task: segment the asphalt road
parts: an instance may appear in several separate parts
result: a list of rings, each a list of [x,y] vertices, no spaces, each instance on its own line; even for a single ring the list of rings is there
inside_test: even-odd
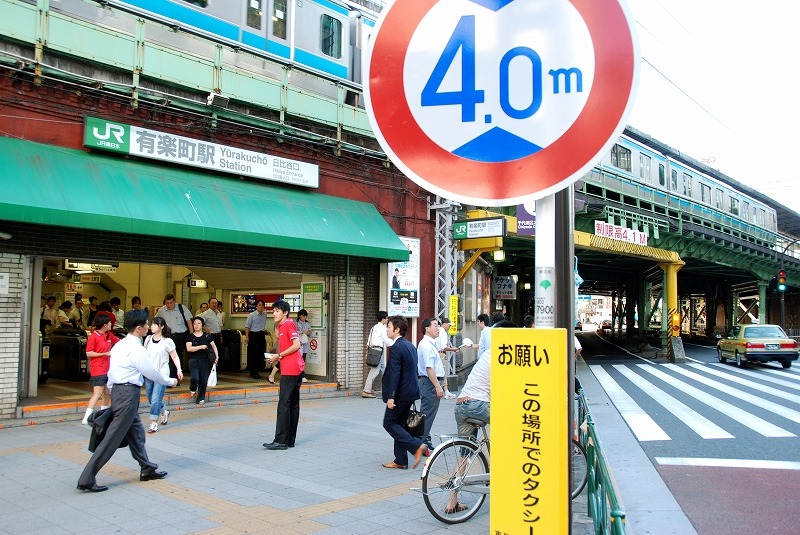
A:
[[[794,498],[800,493],[800,378],[800,365],[784,371],[779,364],[755,365],[741,371],[732,364],[718,364],[714,345],[685,342],[687,363],[678,365],[667,364],[663,359],[654,360],[652,351],[637,352],[625,350],[620,343],[589,332],[580,333],[584,359],[638,440],[641,446],[700,535],[722,535],[758,533],[800,534],[800,511]]]

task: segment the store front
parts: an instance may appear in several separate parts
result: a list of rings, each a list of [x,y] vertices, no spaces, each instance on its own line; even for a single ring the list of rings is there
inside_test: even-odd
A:
[[[59,303],[78,293],[103,300],[118,297],[127,310],[134,295],[140,296],[145,307],[161,306],[165,294],[172,293],[194,313],[212,296],[220,300],[229,330],[242,330],[248,309],[237,305],[258,298],[280,296],[309,311],[317,347],[308,364],[310,376],[336,381],[347,388],[360,383],[362,359],[349,357],[363,329],[365,296],[379,293],[381,263],[408,260],[407,248],[372,204],[302,190],[250,182],[164,165],[146,163],[0,137],[0,305],[8,322],[0,337],[0,355],[5,363],[0,369],[0,384],[14,392],[0,396],[0,417],[13,417],[18,398],[35,396],[39,374],[41,298],[54,295]],[[69,263],[90,265],[90,269],[69,269]],[[360,314],[342,321],[357,308]]]

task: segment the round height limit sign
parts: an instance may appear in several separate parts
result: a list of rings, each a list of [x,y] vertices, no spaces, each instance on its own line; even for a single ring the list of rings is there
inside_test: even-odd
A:
[[[366,90],[367,111],[377,138],[394,163],[411,179],[441,196],[469,204],[503,206],[543,197],[564,188],[588,170],[615,141],[625,126],[637,80],[637,54],[630,19],[618,0],[397,0],[382,15],[370,44]]]

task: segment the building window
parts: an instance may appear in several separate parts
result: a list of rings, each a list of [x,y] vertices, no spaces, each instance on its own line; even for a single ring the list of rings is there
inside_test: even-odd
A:
[[[249,0],[247,3],[247,26],[257,30],[261,30],[262,24],[262,0]]]
[[[630,172],[631,170],[631,151],[628,149],[617,144],[612,147],[611,154],[611,165]]]
[[[723,205],[723,190],[721,189],[716,189],[715,192],[715,206],[716,208],[721,210]]]
[[[698,183],[700,184],[701,198],[701,202],[705,203],[710,205],[712,201],[711,194],[711,189],[709,185],[702,183]]]
[[[639,173],[641,178],[643,178],[649,184],[651,177],[651,157],[640,153],[640,168]]]
[[[321,19],[320,34],[320,45],[322,53],[333,58],[340,59],[342,55],[342,22],[328,15],[322,15]]]
[[[666,179],[665,168],[664,164],[659,164],[659,185],[663,187],[666,185]]]
[[[286,39],[287,35],[287,31],[288,15],[286,9],[286,0],[273,0],[272,21],[272,30],[273,36],[283,39]]]

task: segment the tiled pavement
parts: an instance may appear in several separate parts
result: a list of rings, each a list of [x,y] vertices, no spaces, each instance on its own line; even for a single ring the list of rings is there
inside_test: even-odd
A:
[[[392,534],[486,534],[489,530],[489,501],[471,521],[453,526],[442,524],[427,512],[420,493],[409,489],[419,486],[419,470],[386,470],[380,464],[391,459],[391,440],[381,427],[383,402],[340,394],[347,397],[302,400],[297,447],[286,451],[265,451],[261,444],[274,438],[275,398],[234,404],[177,410],[157,434],[147,436],[147,453],[169,476],[162,481],[138,482],[138,466],[126,449],[119,450],[98,476],[98,484],[109,485],[109,491],[97,494],[79,492],[74,486],[89,454],[86,448],[89,430],[73,417],[62,422],[0,428],[0,533],[151,533],[160,535],[198,533],[220,535],[237,533]],[[584,535],[592,532],[584,495],[573,501],[573,535]],[[444,434],[454,432],[453,400],[444,400],[432,432]]]

